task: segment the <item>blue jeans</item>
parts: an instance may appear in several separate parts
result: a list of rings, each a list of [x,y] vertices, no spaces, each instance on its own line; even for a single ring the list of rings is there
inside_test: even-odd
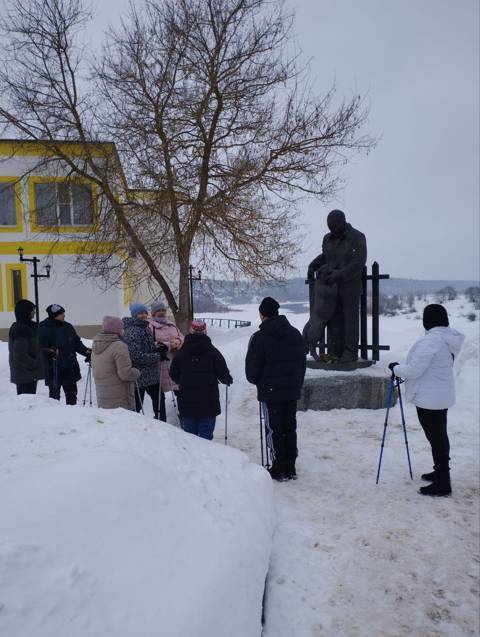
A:
[[[213,440],[213,434],[215,426],[216,417],[204,418],[198,418],[181,416],[182,428],[187,432],[209,440]]]

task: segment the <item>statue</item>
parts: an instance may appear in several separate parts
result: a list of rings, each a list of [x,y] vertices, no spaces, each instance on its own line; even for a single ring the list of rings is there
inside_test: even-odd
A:
[[[358,359],[359,323],[359,302],[362,289],[362,271],[366,263],[367,249],[365,236],[346,222],[345,214],[339,210],[332,210],[327,217],[327,224],[330,232],[324,236],[322,244],[322,253],[309,264],[307,276],[310,284],[310,319],[305,326],[303,333],[311,355],[317,360],[321,360],[316,351],[317,347],[324,350],[325,344],[324,339],[325,327],[328,327],[328,353],[341,363],[355,363]]]

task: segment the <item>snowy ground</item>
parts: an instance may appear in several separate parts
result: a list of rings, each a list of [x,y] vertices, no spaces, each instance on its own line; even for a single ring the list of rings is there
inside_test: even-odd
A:
[[[471,308],[461,300],[447,304],[452,325],[467,335],[466,344],[456,364],[458,405],[449,412],[449,428],[451,445],[453,498],[428,499],[417,494],[420,474],[431,469],[431,455],[411,405],[407,409],[407,422],[414,474],[413,482],[409,480],[399,416],[396,409],[388,435],[380,485],[374,484],[385,411],[352,410],[298,413],[299,453],[297,482],[274,484],[275,526],[266,599],[266,620],[263,637],[444,637],[476,636],[479,632],[479,423],[478,320],[470,323],[465,316]],[[234,330],[210,329],[210,336],[225,355],[235,381],[229,392],[228,444],[245,452],[254,463],[260,460],[258,409],[254,388],[244,381],[244,358],[248,340],[257,323],[256,306],[244,306],[232,311],[229,316],[253,321],[252,327]],[[412,342],[422,334],[421,320],[414,314],[381,319],[381,341],[391,345],[391,351],[383,354],[385,362],[403,360]],[[187,637],[211,637],[212,632],[186,632],[180,634],[160,631],[158,635]],[[217,446],[216,460],[228,467],[238,456],[225,456],[223,446]],[[3,407],[13,394],[13,387],[3,382],[0,398]],[[306,320],[305,314],[287,314],[292,323],[301,329]],[[216,441],[224,444],[223,415],[217,420]],[[252,500],[255,517],[266,515],[258,510],[262,500]],[[7,372],[2,348],[1,377],[5,382]],[[247,538],[252,546],[261,541],[255,532]],[[238,579],[226,580],[225,586],[239,586]],[[190,616],[191,601],[185,597],[185,612]],[[172,406],[168,398],[169,418],[175,424]],[[258,634],[243,628],[242,637]],[[129,475],[135,474],[135,466],[129,467]],[[2,446],[9,442],[3,435]],[[197,473],[206,467],[200,463]],[[140,630],[137,635],[150,635]]]

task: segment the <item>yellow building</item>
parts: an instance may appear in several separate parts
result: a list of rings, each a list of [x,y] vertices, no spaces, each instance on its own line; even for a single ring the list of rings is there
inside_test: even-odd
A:
[[[14,318],[14,307],[17,300],[27,298],[34,301],[33,264],[20,261],[18,248],[23,248],[25,258],[39,257],[38,274],[46,274],[46,265],[50,266],[50,278],[38,279],[40,320],[46,317],[45,308],[52,303],[57,303],[66,308],[67,320],[74,324],[82,336],[91,337],[97,330],[105,314],[124,316],[131,298],[131,290],[126,286],[104,290],[101,282],[73,273],[75,256],[95,248],[90,236],[94,224],[101,222],[95,185],[85,180],[72,180],[58,174],[58,163],[54,174],[49,174],[48,163],[42,162],[44,150],[32,141],[0,140],[0,338],[4,339]],[[61,147],[64,152],[77,157],[81,156],[81,144],[69,143]],[[57,230],[52,233],[52,225]]]

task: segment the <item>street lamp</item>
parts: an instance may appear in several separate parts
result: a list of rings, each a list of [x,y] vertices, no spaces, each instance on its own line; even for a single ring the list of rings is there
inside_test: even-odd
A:
[[[34,256],[33,258],[24,258],[24,251],[23,247],[19,247],[17,251],[19,255],[20,262],[28,262],[33,263],[33,274],[30,275],[34,280],[35,310],[36,314],[36,320],[39,324],[39,306],[38,283],[38,279],[44,278],[49,279],[50,275],[51,265],[49,264],[45,265],[46,274],[39,274],[37,269],[37,265],[40,261],[39,257]]]
[[[193,281],[201,281],[201,272],[199,269],[197,276],[194,276],[193,271],[193,266],[189,264],[189,276],[190,298],[190,305],[191,321],[194,317],[194,302],[193,285]]]

